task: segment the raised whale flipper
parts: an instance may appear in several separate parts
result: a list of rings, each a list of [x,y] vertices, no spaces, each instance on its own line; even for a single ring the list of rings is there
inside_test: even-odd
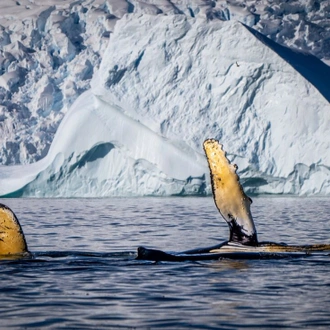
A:
[[[0,203],[0,257],[6,255],[23,255],[28,252],[26,241],[21,227],[17,218],[13,211],[5,205]]]
[[[222,216],[228,224],[230,229],[230,234],[229,241],[240,243],[240,244],[256,246],[258,243],[256,230],[251,213],[250,208],[252,201],[244,192],[239,180],[237,173],[237,166],[230,163],[226,156],[221,144],[216,139],[206,139],[203,145],[210,171],[213,195],[216,206]]]
[[[298,245],[290,245],[267,242],[258,243],[256,230],[251,213],[250,208],[252,201],[244,192],[242,187],[239,182],[239,178],[236,173],[237,169],[237,165],[232,165],[227,158],[221,144],[216,139],[209,139],[204,142],[204,147],[210,170],[214,201],[219,211],[228,224],[230,229],[230,234],[229,241],[221,243],[213,247],[200,248],[181,252],[164,252],[164,251],[139,247],[137,253],[137,259],[157,261],[179,261],[210,260],[222,258],[239,259],[259,259],[270,258],[272,259],[292,257],[306,257],[313,254],[328,254],[330,250],[330,244]]]

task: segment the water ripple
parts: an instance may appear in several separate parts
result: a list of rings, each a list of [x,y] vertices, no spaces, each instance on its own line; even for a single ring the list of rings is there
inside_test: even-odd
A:
[[[227,260],[172,263],[135,260],[137,246],[142,245],[153,248],[178,251],[201,246],[208,246],[227,239],[228,230],[215,208],[211,198],[171,198],[119,199],[70,199],[60,200],[14,199],[4,201],[15,210],[22,224],[33,258],[21,260],[0,260],[0,300],[1,326],[5,328],[52,329],[239,329],[247,328],[260,329],[272,328],[295,329],[325,329],[330,327],[330,280],[328,276],[330,265],[330,255],[317,255],[307,258],[268,260]],[[329,222],[330,206],[329,199],[267,198],[254,198],[253,211],[260,239],[297,244],[330,243]]]

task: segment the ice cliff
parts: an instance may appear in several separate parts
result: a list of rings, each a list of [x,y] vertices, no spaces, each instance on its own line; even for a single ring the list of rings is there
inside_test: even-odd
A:
[[[2,28],[2,70],[0,91],[3,96],[2,108],[3,164],[16,159],[15,163],[41,159],[30,164],[0,167],[0,196],[105,196],[203,194],[210,192],[208,168],[202,152],[202,143],[205,138],[214,137],[222,142],[232,161],[238,164],[240,177],[248,193],[302,194],[330,194],[329,85],[326,78],[330,74],[326,56],[314,45],[314,50],[324,62],[312,55],[291,50],[259,33],[257,27],[265,18],[251,9],[251,2],[246,1],[246,7],[220,2],[168,2],[84,1],[64,6],[71,1],[63,1],[63,10],[55,6],[44,8],[35,14],[39,21],[28,21],[41,45],[38,51],[11,40],[8,28]],[[22,60],[30,60],[32,69],[28,70],[11,57],[15,49]],[[49,149],[43,135],[48,137],[56,131]],[[9,135],[15,135],[16,144],[10,144]],[[15,131],[15,125],[20,127],[24,134]],[[7,116],[7,108],[15,115]],[[58,129],[56,124],[65,115]]]

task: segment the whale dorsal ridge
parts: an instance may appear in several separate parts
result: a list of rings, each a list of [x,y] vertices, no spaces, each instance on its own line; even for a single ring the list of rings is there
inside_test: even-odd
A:
[[[247,245],[258,245],[257,234],[251,213],[250,208],[252,201],[244,192],[239,180],[237,173],[237,166],[230,163],[222,146],[216,139],[209,139],[204,142],[204,149],[209,166],[210,172],[213,195],[216,206],[222,216],[228,224],[230,229],[230,234],[229,241],[235,242]]]

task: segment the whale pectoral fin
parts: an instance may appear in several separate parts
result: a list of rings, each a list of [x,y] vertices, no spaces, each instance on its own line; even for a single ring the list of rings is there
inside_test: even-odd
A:
[[[230,234],[229,241],[236,242],[247,245],[257,245],[257,235],[250,209],[252,201],[244,192],[242,187],[239,181],[239,177],[236,173],[237,169],[237,165],[231,164],[227,158],[221,144],[216,139],[209,139],[204,142],[204,149],[207,159],[209,165],[213,195],[215,203],[220,213],[230,227]]]
[[[0,204],[0,255],[4,255],[21,254],[28,252],[26,241],[21,227],[17,218],[10,208],[3,204]]]

